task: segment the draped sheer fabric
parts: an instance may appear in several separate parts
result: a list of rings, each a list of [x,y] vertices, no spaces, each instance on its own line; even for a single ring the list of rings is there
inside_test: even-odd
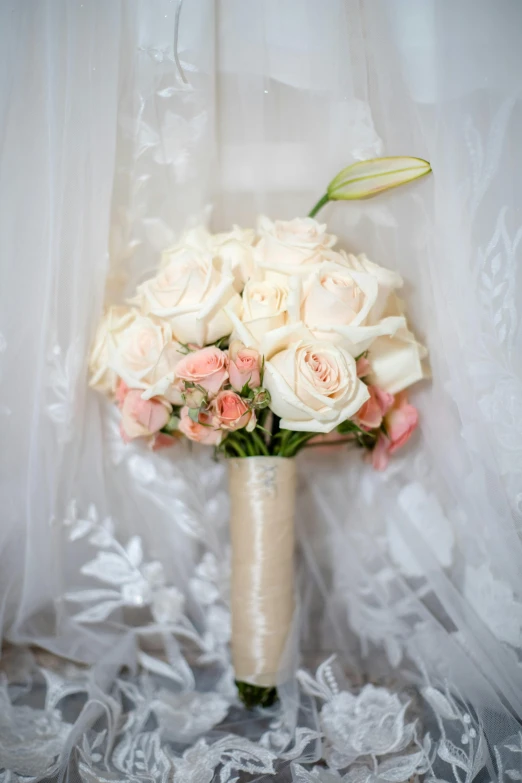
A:
[[[514,0],[464,2],[265,0],[124,1],[6,0],[0,5],[0,423],[0,626],[6,647],[0,696],[0,781],[37,780],[63,774],[68,781],[174,779],[181,783],[275,778],[298,781],[403,781],[415,774],[457,783],[522,780],[522,406],[520,245],[522,237],[521,130],[522,7]],[[429,348],[432,377],[413,396],[422,414],[420,435],[383,475],[376,474],[353,453],[308,453],[298,459],[298,609],[290,658],[296,676],[280,688],[281,704],[270,711],[247,714],[235,702],[229,651],[229,538],[225,467],[203,449],[183,446],[157,455],[120,442],[114,409],[87,388],[87,354],[103,303],[122,302],[157,264],[158,254],[190,225],[203,220],[216,230],[252,225],[259,212],[288,219],[307,212],[342,165],[379,154],[410,154],[431,160],[432,178],[367,202],[329,205],[321,215],[344,245],[400,272],[407,282],[405,297],[416,331]],[[73,663],[31,655],[27,645],[36,645]]]

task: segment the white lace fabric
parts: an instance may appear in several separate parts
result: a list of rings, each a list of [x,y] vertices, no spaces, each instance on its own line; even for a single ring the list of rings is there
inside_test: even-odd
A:
[[[522,7],[515,0],[355,2],[208,0],[178,2],[8,0],[0,5],[0,628],[11,649],[3,658],[0,715],[0,782],[44,780],[201,783],[281,779],[301,782],[397,783],[421,776],[431,783],[505,783],[522,779],[522,457],[521,272],[520,94]],[[417,332],[429,347],[432,378],[413,394],[421,413],[421,433],[383,475],[377,475],[353,453],[315,451],[298,458],[298,612],[290,657],[297,676],[281,685],[278,707],[248,714],[237,703],[230,660],[228,501],[224,468],[204,449],[182,446],[156,455],[120,440],[116,411],[87,388],[86,356],[103,303],[122,302],[157,264],[158,254],[190,224],[206,220],[215,230],[252,225],[258,212],[287,219],[307,212],[341,166],[380,154],[410,154],[431,160],[432,177],[370,201],[329,205],[321,215],[345,246],[399,271],[407,282],[404,293]],[[25,645],[36,645],[75,663],[55,667],[33,660]]]

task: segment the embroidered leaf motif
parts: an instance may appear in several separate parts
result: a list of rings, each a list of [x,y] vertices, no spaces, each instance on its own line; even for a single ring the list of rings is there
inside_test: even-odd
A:
[[[64,599],[74,602],[80,602],[103,601],[107,599],[117,600],[121,601],[121,597],[119,591],[108,589],[94,589],[90,590],[76,591],[69,592],[64,595]]]
[[[177,672],[174,667],[159,659],[140,651],[138,654],[138,661],[144,668],[156,674],[160,675],[177,683],[178,684],[186,685],[186,672]]]
[[[212,756],[217,750],[220,754],[219,759],[223,764],[220,776],[221,783],[228,783],[231,779],[233,770],[246,772],[250,774],[271,774],[275,772],[274,766],[275,754],[246,739],[231,735],[229,735],[211,746]],[[229,759],[224,763],[222,761]]]
[[[456,747],[453,743],[446,739],[443,739],[440,743],[437,751],[440,758],[450,764],[458,767],[464,771],[468,772],[470,768],[469,760],[462,750]]]
[[[113,610],[122,606],[121,598],[120,600],[107,601],[96,604],[73,616],[75,621],[81,623],[95,623],[106,619],[110,615]]]
[[[69,540],[73,542],[83,537],[89,533],[93,527],[93,523],[89,520],[85,520],[79,519],[73,526],[69,534]]]
[[[474,780],[476,776],[486,763],[488,755],[487,744],[483,733],[479,728],[480,733],[478,746],[473,761],[473,766],[471,775],[469,777],[470,780]]]
[[[455,711],[446,697],[438,690],[432,687],[428,687],[422,690],[423,695],[433,709],[440,717],[452,720],[458,719],[458,715]]]
[[[99,552],[95,559],[85,564],[81,569],[81,573],[94,577],[104,582],[115,585],[123,585],[136,578],[136,571],[131,565],[123,556],[108,552]]]
[[[284,752],[279,753],[280,758],[288,760],[298,759],[306,763],[310,763],[319,759],[316,746],[320,747],[321,733],[317,731],[304,727],[298,726],[295,731],[295,740],[293,746]],[[305,751],[313,743],[312,747],[305,755]]]
[[[515,753],[522,753],[522,733],[520,733],[517,738],[519,743],[518,745],[510,744],[505,744],[504,747],[511,751]]]
[[[126,550],[130,562],[134,567],[138,567],[141,563],[143,558],[143,553],[141,539],[139,536],[133,536],[129,541],[127,545]]]
[[[379,766],[378,774],[380,779],[394,783],[401,783],[409,779],[414,773],[418,772],[425,771],[425,757],[422,751],[406,756],[390,758]]]
[[[77,672],[78,679],[70,680],[63,678],[60,674],[44,668],[39,669],[46,682],[45,710],[50,712],[55,710],[61,700],[71,695],[85,692],[87,685],[87,679],[78,669]]]
[[[331,668],[331,665],[336,656],[332,655],[318,667],[315,678],[303,670],[297,671],[297,678],[306,693],[312,696],[318,697],[328,702],[336,692],[339,690]]]

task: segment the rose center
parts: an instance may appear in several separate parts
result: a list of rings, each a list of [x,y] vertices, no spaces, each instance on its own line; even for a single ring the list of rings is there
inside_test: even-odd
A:
[[[336,384],[339,376],[338,369],[335,364],[328,358],[314,351],[308,351],[305,356],[305,360],[313,375],[315,384],[325,388],[329,388]]]

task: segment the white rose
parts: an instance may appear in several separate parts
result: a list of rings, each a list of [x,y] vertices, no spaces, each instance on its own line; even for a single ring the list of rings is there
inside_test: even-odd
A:
[[[229,264],[235,278],[236,284],[236,290],[241,291],[246,283],[252,275],[254,270],[254,250],[253,245],[255,238],[255,232],[251,229],[243,229],[235,225],[232,231],[212,235],[213,251],[216,256],[224,262]]]
[[[318,339],[323,339],[342,344],[352,355],[356,356],[368,349],[376,338],[385,335],[394,335],[399,329],[407,327],[404,315],[399,314],[383,317],[383,309],[389,297],[390,288],[381,284],[376,276],[365,272],[357,271],[347,265],[325,262],[312,272],[308,279],[304,281],[304,289],[301,307],[301,319]],[[393,282],[401,282],[399,278]]]
[[[355,414],[369,397],[367,386],[358,379],[355,359],[343,348],[324,341],[318,341],[301,323],[282,328],[265,336],[261,347],[265,358],[264,385],[271,394],[271,410],[281,418],[281,428],[292,430],[327,433]]]
[[[176,364],[184,357],[180,345],[173,339],[172,330],[168,322],[137,314],[129,324],[122,334],[117,345],[111,347],[109,351],[109,366],[125,383],[129,388],[143,390],[143,398],[148,399],[155,396],[162,396],[172,404],[182,404],[181,395],[174,386]]]
[[[201,346],[213,343],[232,332],[232,324],[224,309],[226,307],[234,312],[239,312],[241,300],[234,287],[234,277],[227,263],[223,263],[223,268],[219,269],[217,263],[210,254],[188,246],[170,253],[170,262],[160,270],[158,275],[139,286],[133,303],[139,304],[144,314],[151,314],[169,321],[177,341],[185,343],[194,343]]]
[[[253,245],[255,238],[255,232],[251,229],[243,229],[237,226],[233,227],[232,231],[215,234],[210,233],[204,226],[200,225],[184,233],[180,242],[174,247],[163,252],[161,266],[168,265],[177,252],[184,249],[188,246],[208,254],[218,261],[218,268],[223,263],[228,264],[234,276],[236,290],[241,291],[246,281],[251,277],[254,268],[253,253]]]
[[[89,360],[89,368],[91,375],[89,385],[99,391],[109,394],[115,394],[118,381],[118,377],[114,370],[109,366],[110,351],[116,349],[119,344],[126,329],[136,316],[136,311],[127,307],[113,306],[108,309],[102,318],[97,328]]]
[[[372,369],[368,382],[379,387],[392,394],[396,394],[428,376],[428,371],[423,360],[427,357],[427,349],[419,343],[408,328],[405,321],[405,326],[398,329],[393,336],[384,336],[378,338],[371,344],[368,355]],[[403,313],[403,302],[397,297],[393,295],[389,298],[384,316],[393,317]]]
[[[382,312],[386,306],[389,295],[394,291],[403,287],[403,282],[402,277],[396,272],[381,266],[374,262],[370,261],[364,253],[356,255],[348,254],[341,250],[340,253],[342,259],[341,263],[354,271],[364,273],[370,275],[377,281],[379,287],[377,300],[374,307],[376,311]]]
[[[262,281],[250,280],[245,286],[242,296],[242,307],[239,316],[230,314],[234,327],[233,336],[249,347],[254,347],[258,345],[266,333],[284,326],[288,320],[289,299],[291,299],[289,287],[274,281]]]
[[[311,218],[297,218],[290,221],[277,220],[273,222],[266,217],[261,216],[258,221],[258,232],[261,238],[255,249],[255,262],[259,267],[287,275],[300,274],[307,271],[308,266],[319,263],[331,253],[330,248],[336,243],[336,237],[326,233],[326,226]]]

